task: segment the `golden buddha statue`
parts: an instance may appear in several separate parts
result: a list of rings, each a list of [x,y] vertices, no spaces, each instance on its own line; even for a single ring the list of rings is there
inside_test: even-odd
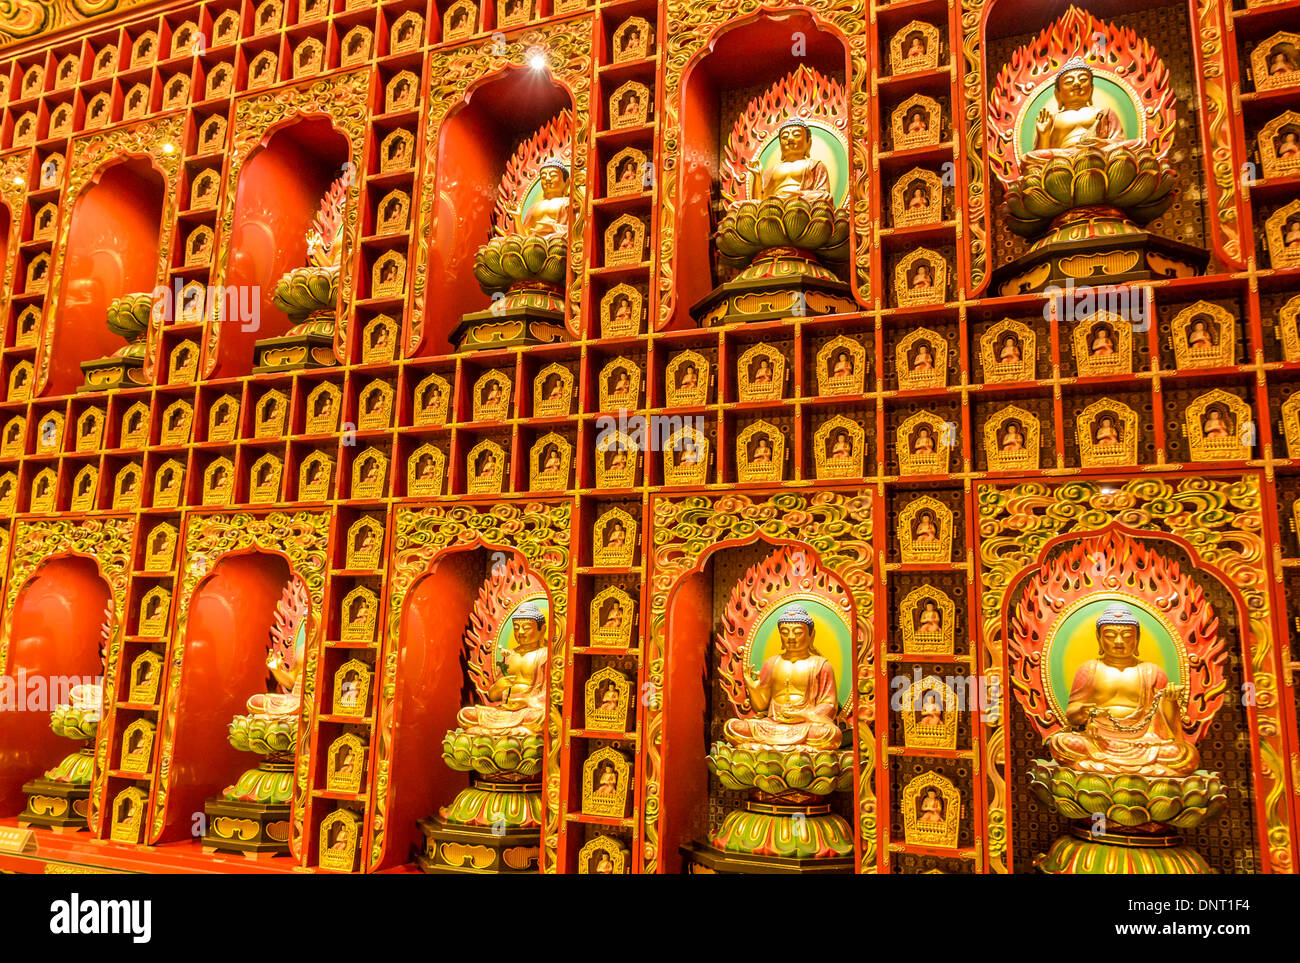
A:
[[[835,675],[831,663],[813,649],[815,628],[812,617],[803,606],[792,604],[779,614],[778,625],[781,653],[767,658],[756,678],[745,674],[744,683],[755,712],[766,714],[748,718],[729,719],[725,725],[725,737],[732,745],[766,747],[803,747],[811,749],[837,749],[841,743],[842,734],[835,720],[838,706]]]
[[[1095,622],[1100,657],[1086,662],[1075,672],[1066,712],[1066,720],[1073,728],[1054,733],[1046,742],[1052,755],[1062,766],[1081,772],[1169,777],[1187,776],[1199,767],[1199,754],[1195,746],[1184,739],[1180,721],[1185,689],[1170,684],[1162,667],[1138,658],[1142,629],[1130,606],[1119,603],[1109,606]]]
[[[808,124],[800,118],[788,118],[778,129],[780,159],[764,168],[754,160],[744,166],[755,177],[757,188],[755,194],[762,200],[773,198],[800,198],[810,203],[816,200],[832,201],[829,175],[825,164],[811,156],[812,139]]]
[[[539,606],[532,602],[524,602],[511,617],[515,646],[504,653],[500,660],[501,674],[488,689],[487,698],[497,704],[464,707],[457,714],[457,723],[472,735],[523,735],[539,733],[545,720],[545,691],[547,650],[545,645],[546,618]]]
[[[539,169],[538,179],[543,196],[532,203],[526,210],[512,209],[507,210],[518,226],[520,235],[548,240],[554,237],[567,238],[570,218],[569,181],[569,168],[561,161],[554,158],[543,163]]]
[[[1057,109],[1042,108],[1035,121],[1034,152],[1042,150],[1070,150],[1108,143],[1122,139],[1122,128],[1113,109],[1093,105],[1093,71],[1082,58],[1074,58],[1063,65],[1054,82]]]

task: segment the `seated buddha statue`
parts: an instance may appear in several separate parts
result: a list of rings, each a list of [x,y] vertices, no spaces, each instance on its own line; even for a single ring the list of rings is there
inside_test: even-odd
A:
[[[772,198],[800,198],[810,203],[816,200],[832,201],[829,173],[824,163],[811,156],[812,138],[808,124],[800,118],[788,118],[778,128],[780,159],[764,168],[755,161],[746,164],[745,169],[755,177],[759,189],[755,192],[762,201]]]
[[[836,435],[831,449],[830,456],[831,460],[846,460],[852,457],[853,451],[852,444],[846,431],[839,431]]]
[[[1217,408],[1211,408],[1207,413],[1203,425],[1203,436],[1208,439],[1218,439],[1230,437],[1230,428]]]
[[[1214,344],[1213,339],[1207,328],[1205,321],[1197,319],[1194,323],[1187,336],[1187,341],[1190,348],[1195,349],[1211,349]]]
[[[999,362],[1019,362],[1021,359],[1021,351],[1013,335],[1007,335],[1004,340],[999,356]]]
[[[729,719],[725,725],[726,740],[736,746],[795,747],[814,749],[837,749],[843,737],[835,719],[838,707],[835,675],[831,663],[813,649],[815,628],[811,614],[802,606],[793,603],[783,610],[777,620],[781,652],[765,660],[757,677],[744,676],[744,683],[756,717]]]
[[[459,725],[471,734],[493,736],[534,734],[540,732],[546,713],[544,701],[545,693],[547,650],[545,644],[546,618],[539,606],[531,602],[524,602],[512,616],[512,629],[515,645],[504,653],[500,661],[501,674],[489,687],[486,698],[494,704],[464,707],[456,714]]]
[[[1096,431],[1095,439],[1095,443],[1100,446],[1113,446],[1119,444],[1119,436],[1112,418],[1108,416],[1103,416]]]
[[[1035,121],[1034,152],[1070,150],[1107,143],[1122,139],[1122,128],[1113,109],[1093,105],[1093,71],[1083,59],[1073,58],[1063,65],[1054,82],[1056,111],[1046,106],[1039,112]]]
[[[918,630],[921,633],[939,634],[942,629],[942,623],[941,616],[936,604],[933,600],[927,600],[920,615]]]
[[[541,238],[547,240],[554,237],[567,237],[570,215],[569,182],[569,169],[561,160],[553,158],[540,165],[538,177],[542,195],[525,210],[515,209],[508,210],[517,224],[521,235]]]
[[[1046,741],[1052,756],[1064,767],[1083,772],[1171,777],[1186,776],[1199,768],[1199,754],[1195,746],[1184,739],[1180,721],[1185,689],[1170,684],[1161,666],[1140,660],[1141,627],[1131,607],[1120,603],[1109,606],[1095,622],[1100,657],[1086,662],[1075,672],[1066,710],[1066,720],[1072,728],[1055,733]]]
[[[247,700],[246,707],[251,714],[275,717],[297,717],[301,706],[302,692],[302,670],[305,658],[306,638],[306,620],[304,619],[295,636],[291,653],[285,657],[273,649],[266,660],[266,664],[281,691],[254,695]]]

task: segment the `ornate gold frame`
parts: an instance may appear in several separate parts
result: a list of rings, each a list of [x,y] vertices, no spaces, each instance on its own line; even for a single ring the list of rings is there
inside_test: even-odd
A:
[[[589,815],[623,818],[627,815],[631,773],[631,765],[624,754],[609,745],[592,752],[583,763],[582,772],[583,783],[582,798],[582,814]],[[596,789],[601,775],[608,767],[612,767],[616,780],[614,791],[610,793],[598,793]]]
[[[152,503],[153,508],[179,508],[184,493],[185,477],[185,465],[176,458],[165,460],[155,473]]]
[[[707,484],[711,447],[711,442],[705,432],[690,426],[686,426],[673,433],[669,438],[664,448],[663,474],[666,485],[688,485],[695,486]],[[695,463],[682,463],[678,458],[678,446],[689,442],[693,445],[697,454]]]
[[[412,166],[414,154],[414,137],[410,132],[402,128],[396,128],[386,136],[380,143],[380,173],[388,173],[409,170]]]
[[[608,129],[616,130],[646,126],[649,122],[651,93],[647,85],[635,80],[628,80],[613,91],[608,100]],[[638,99],[639,106],[626,110],[619,108],[621,103],[626,95],[633,95]]]
[[[631,359],[623,356],[617,356],[604,365],[598,374],[598,385],[599,407],[601,411],[611,411],[628,410],[637,408],[641,399],[642,371],[641,366]],[[610,384],[620,369],[624,372],[629,385],[628,391],[617,393]]]
[[[899,604],[899,626],[904,655],[913,654],[953,655],[955,651],[955,632],[956,606],[950,597],[936,586],[925,584],[910,591]],[[939,618],[939,633],[921,632],[920,619],[926,603],[933,603]]]
[[[1104,396],[1088,405],[1076,418],[1076,442],[1079,449],[1081,467],[1087,468],[1123,465],[1136,465],[1138,461],[1139,421],[1136,412],[1127,405]],[[1118,443],[1114,445],[1098,445],[1096,441],[1097,420],[1108,413],[1112,414],[1120,423],[1114,426],[1118,436]]]
[[[648,58],[650,52],[653,29],[645,18],[640,16],[630,16],[615,29],[612,35],[611,49],[612,63],[619,64]],[[632,43],[627,42],[627,34],[636,29],[640,39]]]
[[[931,848],[954,849],[958,846],[962,805],[959,792],[949,779],[934,771],[928,771],[914,778],[903,788],[901,804],[904,822],[904,833],[907,844]],[[943,801],[943,821],[939,823],[921,822],[917,811],[919,798],[924,791],[931,788],[936,789]]]
[[[466,457],[467,491],[471,494],[499,494],[503,491],[506,466],[506,456],[501,446],[491,439],[484,439],[472,447]],[[490,454],[494,460],[494,465],[489,475],[481,477],[476,470],[475,464],[481,454]]]
[[[145,546],[144,567],[145,572],[169,573],[173,565],[178,534],[176,527],[169,522],[161,521],[150,530]]]
[[[11,459],[16,459],[24,453],[26,436],[26,417],[18,413],[6,422],[3,436],[3,440],[0,444],[0,457]]]
[[[785,387],[788,376],[788,365],[785,355],[780,349],[760,341],[741,352],[736,363],[738,397],[741,402],[776,401],[784,397]],[[762,359],[767,359],[771,368],[771,376],[767,382],[757,382],[751,370]]]
[[[351,659],[339,666],[334,675],[331,704],[332,714],[342,716],[367,717],[369,706],[369,695],[373,673],[370,665],[358,659]],[[355,679],[355,691],[351,693],[346,691],[349,674]],[[372,608],[371,621],[371,638],[365,643],[370,645],[373,640],[373,625],[376,609]]]
[[[646,191],[642,172],[646,170],[647,157],[644,152],[633,146],[627,146],[613,155],[606,165],[605,178],[605,196],[610,198],[625,196],[641,195]],[[633,173],[631,180],[626,182],[619,176],[619,169],[630,162]]]
[[[1250,457],[1250,447],[1242,442],[1243,425],[1253,422],[1250,406],[1237,395],[1220,389],[1214,389],[1200,396],[1187,405],[1184,422],[1184,428],[1192,461],[1242,460]],[[1218,406],[1232,419],[1228,436],[1224,438],[1210,439],[1204,436],[1203,423],[1205,417],[1211,408]]]
[[[842,415],[836,415],[823,421],[814,434],[814,449],[815,471],[817,479],[860,478],[863,474],[863,468],[866,451],[866,432],[860,423]],[[829,449],[832,434],[846,432],[852,448],[847,458],[833,458]]]
[[[917,247],[898,261],[893,272],[893,283],[896,303],[901,307],[943,304],[947,299],[948,263],[939,253],[923,247]],[[909,283],[909,275],[914,267],[924,263],[933,273],[931,284],[928,288],[913,289]]]
[[[410,209],[410,194],[398,187],[382,197],[377,206],[377,219],[376,233],[380,235],[404,234],[409,225]],[[390,213],[389,207],[396,204],[395,210]]]
[[[891,225],[896,228],[938,223],[943,221],[944,190],[941,178],[931,171],[918,167],[896,178],[890,191]],[[915,210],[911,208],[908,194],[919,180],[927,196],[927,206]]]
[[[1300,151],[1283,157],[1279,151],[1278,142],[1283,134],[1283,128],[1293,128],[1300,142],[1300,112],[1287,110],[1263,126],[1257,136],[1258,153],[1260,158],[1263,176],[1267,178],[1289,176],[1300,172]]]
[[[307,395],[305,420],[306,432],[313,435],[331,434],[337,431],[341,415],[341,402],[342,394],[339,386],[329,381],[323,381]],[[328,400],[328,405],[323,411],[319,410],[321,399]]]
[[[156,729],[151,719],[141,717],[129,724],[122,732],[119,768],[122,772],[139,773],[149,772]],[[140,742],[134,749],[131,745],[132,737],[138,733],[140,734]]]
[[[979,338],[979,350],[985,383],[1035,381],[1037,333],[1027,324],[1011,318],[1004,318],[989,327]],[[1020,361],[1000,361],[1001,346],[1008,336],[1019,342]]]
[[[371,499],[384,497],[387,490],[389,469],[389,459],[387,453],[374,446],[368,446],[353,459],[351,470],[351,497]],[[370,473],[372,466],[374,476],[373,480],[366,480],[365,476]]]
[[[783,431],[774,424],[762,419],[750,423],[738,433],[736,441],[736,468],[739,481],[743,483],[779,481],[783,479],[786,454],[786,440]],[[756,436],[766,436],[772,449],[770,460],[766,462],[754,461],[749,444]]]
[[[631,696],[632,684],[626,675],[611,666],[606,666],[591,673],[584,686],[584,729],[608,732],[625,732],[628,724],[628,711],[632,704]],[[603,694],[612,686],[616,697],[614,707],[609,709],[603,707]]]
[[[898,105],[891,114],[890,126],[892,148],[897,151],[937,145],[941,142],[943,115],[942,108],[938,101],[926,95],[915,94]],[[925,117],[925,130],[908,132],[908,117],[919,109]]]
[[[298,501],[323,501],[329,499],[333,490],[333,476],[335,461],[333,454],[318,449],[311,452],[299,463],[298,478]],[[316,480],[312,481],[310,477],[313,473],[313,467],[316,471]]]
[[[347,643],[353,643],[367,646],[374,644],[379,600],[377,594],[365,585],[358,585],[346,594],[340,605],[340,640]]]
[[[400,250],[388,250],[379,256],[373,264],[371,274],[371,297],[375,299],[387,299],[400,297],[405,290],[406,258]],[[385,278],[389,266],[394,270]]]
[[[347,530],[345,550],[345,563],[348,570],[372,570],[380,567],[383,557],[385,531],[383,523],[374,515],[361,515]],[[373,544],[369,547],[364,546],[366,533],[372,536]]]
[[[161,584],[143,594],[139,606],[137,635],[164,637],[168,628],[171,605],[171,591]]]
[[[1251,70],[1256,91],[1266,91],[1300,84],[1300,63],[1296,63],[1292,70],[1280,74],[1278,79],[1268,73],[1268,56],[1274,46],[1289,44],[1294,51],[1300,51],[1300,34],[1282,30],[1260,41],[1253,49],[1250,56]],[[1297,55],[1293,52],[1292,57]]]
[[[347,32],[340,42],[340,65],[345,68],[356,67],[367,63],[371,58],[371,52],[373,44],[373,34],[370,28],[363,25],[357,25]]]
[[[1133,334],[1131,324],[1118,314],[1106,311],[1097,311],[1086,320],[1076,323],[1071,338],[1077,371],[1080,377],[1086,377],[1133,373]],[[1091,354],[1091,345],[1096,329],[1104,323],[1114,331],[1116,343],[1112,354],[1095,357]]]
[[[938,68],[942,38],[939,30],[932,24],[917,20],[913,20],[893,34],[889,43],[890,59],[890,72],[892,76]],[[903,52],[907,37],[916,33],[920,33],[924,46],[924,51],[920,54],[908,56]]]
[[[593,564],[597,567],[631,567],[634,563],[637,544],[638,523],[636,518],[621,508],[612,507],[599,516],[593,526],[592,538]],[[623,545],[610,546],[608,542],[609,532],[615,524],[623,527]]]
[[[865,347],[857,340],[846,335],[839,335],[827,341],[816,353],[816,366],[819,395],[824,397],[863,393],[867,369],[867,353]],[[832,357],[840,352],[847,352],[853,371],[847,376],[833,374],[834,362]]]
[[[472,417],[474,422],[504,421],[510,417],[513,385],[510,377],[503,370],[491,369],[482,374],[474,383],[471,399]],[[488,386],[494,383],[498,386],[500,398],[494,402],[488,402],[486,395]]]
[[[607,855],[612,866],[609,875],[622,875],[627,873],[627,850],[623,844],[611,836],[601,834],[593,837],[580,847],[578,855],[578,875],[596,874],[592,866],[596,853],[604,851]]]
[[[541,368],[533,379],[533,416],[537,418],[566,417],[570,414],[573,396],[574,378],[573,372],[563,364],[554,362]],[[555,386],[559,388],[560,397],[552,399],[546,389],[546,382],[553,377],[557,379]]]
[[[594,458],[595,476],[595,488],[600,489],[623,489],[635,487],[639,463],[640,452],[634,440],[628,435],[619,431],[602,431],[596,441]],[[624,455],[624,466],[620,469],[615,468],[609,463],[612,459],[611,451],[622,451]]]
[[[364,386],[359,393],[357,425],[360,430],[384,430],[391,427],[393,419],[393,409],[394,387],[388,382],[381,379],[374,379]]]
[[[406,472],[406,495],[418,497],[434,497],[443,494],[443,480],[446,473],[446,456],[442,450],[431,443],[427,443],[417,448],[408,456]],[[423,478],[420,466],[425,458],[429,460],[433,478]]]
[[[143,483],[141,466],[135,462],[129,462],[119,468],[114,479],[114,492],[112,506],[113,510],[133,510],[139,508],[142,498],[142,491]]]
[[[278,389],[270,389],[261,395],[255,405],[254,439],[269,439],[280,438],[285,434],[288,414],[288,397]],[[267,410],[274,405],[273,412]]]
[[[711,366],[707,357],[699,352],[687,349],[671,356],[665,368],[664,382],[667,404],[671,407],[695,407],[707,404],[712,377]],[[678,378],[678,371],[689,366],[694,366],[697,374],[695,387],[682,387]]]
[[[368,743],[362,741],[355,733],[345,732],[333,741],[327,749],[326,788],[331,791],[361,794],[369,748]],[[351,755],[351,771],[341,772],[339,766],[339,758],[345,748]]]
[[[350,873],[354,871],[356,863],[361,825],[357,814],[346,808],[337,808],[321,821],[319,833],[319,863],[322,868],[335,872]]]
[[[910,749],[937,749],[951,751],[957,748],[959,712],[957,696],[953,688],[934,675],[929,675],[913,682],[902,691],[904,746]],[[936,694],[942,714],[941,724],[937,726],[921,725],[921,709],[930,693]]]
[[[129,679],[128,702],[137,705],[156,705],[161,684],[163,671],[163,657],[153,649],[144,649],[131,663],[129,670]]]
[[[1172,344],[1178,369],[1202,367],[1223,367],[1232,365],[1237,335],[1236,322],[1231,313],[1219,305],[1202,300],[1179,311],[1170,322]],[[1209,321],[1217,327],[1217,338],[1210,348],[1192,348],[1189,344],[1189,329],[1202,315],[1207,316]]]
[[[59,452],[62,447],[64,439],[64,414],[59,411],[48,411],[38,422],[35,441],[36,452],[40,454]],[[53,426],[47,429],[47,425]]]
[[[934,497],[923,495],[912,499],[898,514],[896,536],[898,540],[900,557],[903,564],[931,565],[951,562],[954,530],[953,514],[950,508]],[[922,514],[930,514],[935,531],[933,539],[919,540],[918,529]]]
[[[446,379],[436,372],[431,372],[416,385],[413,400],[415,406],[413,421],[416,426],[441,426],[447,423],[451,397],[451,388]],[[434,387],[438,388],[436,401],[432,406],[427,403],[429,390]]]
[[[71,500],[71,511],[84,512],[93,510],[96,506],[98,490],[99,470],[98,465],[84,465],[75,475]]]
[[[895,349],[895,367],[900,390],[914,390],[946,387],[948,375],[948,342],[942,334],[932,329],[921,327],[913,330],[897,342]],[[926,342],[932,350],[932,366],[930,370],[916,371],[912,370],[912,350],[919,342]]]
[[[562,491],[570,486],[572,459],[572,445],[564,436],[556,432],[550,432],[538,438],[533,444],[530,453],[530,491]],[[558,469],[547,469],[542,463],[547,450],[551,446],[555,447],[559,462]]]
[[[600,303],[600,336],[607,339],[633,337],[640,334],[644,317],[644,298],[641,292],[630,284],[620,283],[610,288],[603,296]],[[619,298],[626,298],[629,315],[628,319],[620,322],[615,315],[615,304]]]
[[[458,0],[446,9],[443,16],[443,33],[442,38],[444,42],[457,41],[469,38],[480,31],[479,21],[481,16],[478,4],[472,0]],[[453,25],[453,21],[457,12],[464,12],[466,15],[461,25]]]
[[[1300,266],[1300,242],[1288,246],[1285,242],[1283,232],[1284,226],[1293,221],[1300,222],[1300,197],[1277,209],[1265,222],[1265,230],[1271,266],[1276,269]]]
[[[1007,405],[987,419],[983,427],[983,441],[989,471],[1038,471],[1041,453],[1041,424],[1039,418],[1030,412],[1016,405]],[[1019,422],[1023,434],[1021,450],[1007,451],[1002,449],[1003,431],[1012,422]]]
[[[646,241],[646,225],[642,217],[626,212],[611,222],[604,232],[604,265],[608,267],[633,264],[640,264],[645,261]],[[622,250],[616,247],[616,238],[623,229],[629,230],[633,242],[629,250]]]
[[[31,494],[29,500],[29,513],[53,513],[56,509],[57,485],[57,476],[55,470],[49,466],[40,470],[33,476],[31,486]]]
[[[951,447],[943,445],[943,427],[946,422],[937,414],[923,409],[906,418],[896,429],[896,447],[901,475],[948,474]],[[933,436],[933,448],[931,452],[917,454],[912,451],[912,431],[922,426],[928,427]]]
[[[110,838],[113,842],[136,844],[140,842],[140,836],[147,804],[147,795],[141,788],[130,786],[121,790],[114,798],[111,809],[112,815]]]
[[[204,472],[202,495],[202,504],[206,507],[225,507],[234,503],[234,465],[227,457],[218,457],[211,462]]]
[[[164,410],[162,423],[160,431],[160,440],[163,445],[180,445],[189,442],[191,437],[193,418],[193,409],[191,403],[187,400],[182,398],[173,402]]]

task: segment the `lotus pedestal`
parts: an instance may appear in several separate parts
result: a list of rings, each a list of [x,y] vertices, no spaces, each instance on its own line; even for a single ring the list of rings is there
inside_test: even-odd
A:
[[[204,853],[221,852],[239,853],[251,858],[266,858],[289,853],[290,814],[293,782],[293,757],[277,754],[264,759],[256,769],[246,771],[233,787],[228,787],[222,795],[205,801],[206,831],[201,839]]]
[[[87,829],[88,804],[94,755],[93,743],[89,743],[67,757],[54,769],[46,772],[43,777],[29,781],[22,788],[27,797],[26,807],[17,819],[20,826],[38,826],[62,832],[75,832]]]
[[[337,365],[337,359],[334,352],[334,331],[335,313],[332,307],[321,311],[296,326],[286,335],[258,340],[254,346],[255,365],[253,369],[255,374],[326,367]]]
[[[737,323],[763,321],[794,316],[816,316],[857,311],[849,285],[839,279],[811,255],[791,247],[759,252],[751,265],[735,278],[720,285],[691,307],[691,314],[701,327],[713,327]]]
[[[747,789],[749,797],[743,808],[731,810],[707,843],[694,842],[680,848],[688,873],[743,873],[804,874],[851,873],[854,867],[853,833],[847,821],[832,809],[829,796],[852,785],[852,751],[730,745],[719,741],[707,759],[710,769],[726,789]]]
[[[1072,820],[1070,835],[1057,839],[1046,853],[1034,860],[1039,871],[1046,874],[1205,874],[1213,872],[1200,854],[1184,843],[1176,830],[1194,828],[1226,807],[1226,794],[1217,774],[1202,770],[1183,777],[1167,777],[1081,773],[1051,761],[1037,760],[1030,772],[1030,789],[1039,800]]]
[[[498,293],[489,309],[464,315],[451,336],[458,351],[481,350],[531,345],[560,343],[569,339],[564,322],[564,308],[562,295],[550,285],[520,283],[504,293]]]
[[[114,388],[140,386],[148,383],[143,366],[143,346],[138,354],[129,354],[122,353],[91,361],[81,363],[85,383],[78,387],[79,392],[101,391]]]

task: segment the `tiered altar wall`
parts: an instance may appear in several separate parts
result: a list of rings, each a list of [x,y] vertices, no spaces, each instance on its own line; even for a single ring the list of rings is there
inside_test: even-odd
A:
[[[1024,0],[811,0],[803,5],[687,0],[17,0],[0,15],[0,676],[0,869],[24,871],[837,872],[1294,871],[1298,733],[1291,647],[1300,611],[1300,2],[1047,3]],[[1093,679],[1128,664],[1143,682],[1117,701]],[[1095,100],[1071,112],[1062,78],[1086,75]],[[1099,660],[1097,641],[1114,636],[1137,648]]]

